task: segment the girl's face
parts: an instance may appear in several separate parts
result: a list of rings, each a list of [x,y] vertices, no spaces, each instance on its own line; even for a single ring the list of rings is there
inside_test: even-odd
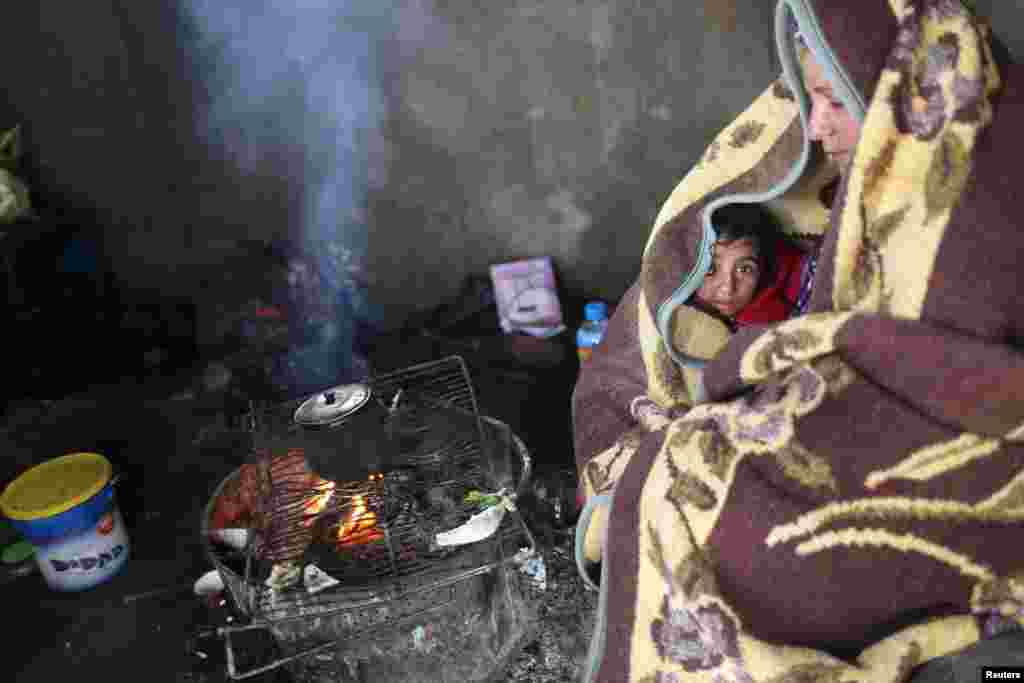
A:
[[[855,116],[847,111],[844,105],[837,98],[829,81],[824,77],[821,67],[808,50],[803,53],[804,74],[805,84],[811,99],[810,132],[811,140],[820,141],[827,155],[844,173],[851,159],[859,137],[861,125]]]
[[[729,242],[718,241],[714,246],[712,266],[696,294],[698,301],[713,308],[726,317],[732,317],[739,313],[753,298],[756,291],[760,275],[760,267],[754,246],[751,240],[745,238]]]

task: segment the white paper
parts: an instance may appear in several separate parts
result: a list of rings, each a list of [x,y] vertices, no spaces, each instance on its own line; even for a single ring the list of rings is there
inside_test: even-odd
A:
[[[465,523],[449,531],[438,533],[435,540],[439,546],[449,546],[462,545],[479,541],[489,537],[497,531],[508,509],[506,504],[499,503],[473,516]]]
[[[211,538],[235,550],[245,550],[249,536],[249,530],[244,528],[225,528],[223,529],[215,529],[210,531]]]
[[[214,595],[223,591],[225,587],[225,585],[219,571],[215,570],[211,570],[199,578],[194,585],[194,591],[195,595],[200,596]]]
[[[315,593],[338,584],[340,582],[313,564],[308,564],[304,571],[304,581],[306,589],[310,593]]]

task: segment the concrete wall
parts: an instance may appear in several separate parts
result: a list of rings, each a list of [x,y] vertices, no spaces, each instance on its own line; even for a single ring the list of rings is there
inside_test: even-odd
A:
[[[71,222],[96,224],[106,238],[106,252],[121,281],[195,298],[202,303],[244,298],[268,267],[253,248],[275,238],[299,235],[363,245],[371,295],[390,325],[452,294],[466,274],[485,272],[488,264],[528,256],[553,255],[566,289],[615,299],[635,277],[643,243],[660,203],[718,130],[748,104],[778,72],[769,30],[774,2],[652,0],[639,6],[624,0],[482,3],[418,0],[374,4],[374,15],[342,16],[341,2],[298,3],[275,0],[157,3],[98,0],[87,4],[40,0],[6,8],[8,31],[0,49],[4,71],[7,123],[21,122],[25,129],[27,174],[42,208]],[[978,2],[1015,54],[1022,54],[1024,9],[1014,3]]]
[[[372,274],[400,284],[405,296],[426,298],[426,292],[453,289],[465,271],[485,271],[489,263],[529,256],[552,255],[566,288],[616,298],[636,275],[642,246],[658,206],[719,127],[744,108],[772,77],[775,69],[767,30],[771,9],[768,3],[744,3],[734,19],[741,29],[729,32],[718,29],[719,17],[704,15],[703,4],[661,0],[645,4],[644,12],[627,2],[544,3],[535,1],[506,4],[437,3],[433,9],[446,39],[425,46],[404,67],[393,92],[399,105],[392,110],[396,143],[389,178],[371,238]],[[401,135],[412,132],[419,144],[414,148],[403,145]]]

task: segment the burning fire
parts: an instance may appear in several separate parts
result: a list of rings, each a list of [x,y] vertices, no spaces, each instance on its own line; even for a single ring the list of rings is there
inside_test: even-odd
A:
[[[351,509],[347,517],[339,527],[337,536],[339,545],[344,546],[374,542],[383,538],[383,533],[377,526],[377,515],[369,509],[365,495],[353,495]],[[382,474],[370,475],[369,481],[378,481],[384,478]]]
[[[335,488],[335,483],[321,478],[320,483],[314,487],[315,495],[311,496],[303,505],[304,511],[304,516],[303,525],[308,528],[314,524],[316,518],[323,510],[334,494]]]

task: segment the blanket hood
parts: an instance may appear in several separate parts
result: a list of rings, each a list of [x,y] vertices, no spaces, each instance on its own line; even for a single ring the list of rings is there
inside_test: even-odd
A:
[[[725,346],[731,334],[722,322],[686,304],[707,273],[715,240],[714,211],[731,203],[761,203],[774,213],[787,232],[823,235],[834,222],[830,208],[819,197],[821,189],[839,179],[839,170],[830,164],[809,136],[810,99],[803,84],[796,41],[797,33],[814,56],[846,109],[865,122],[882,73],[888,68],[911,69],[909,53],[921,46],[906,44],[907,27],[922,6],[909,0],[778,0],[775,17],[775,40],[783,74],[733,122],[722,130],[662,206],[644,251],[640,279],[639,327],[651,398],[668,408],[703,401],[701,368]],[[929,12],[956,14],[965,10],[958,0],[927,2]]]

